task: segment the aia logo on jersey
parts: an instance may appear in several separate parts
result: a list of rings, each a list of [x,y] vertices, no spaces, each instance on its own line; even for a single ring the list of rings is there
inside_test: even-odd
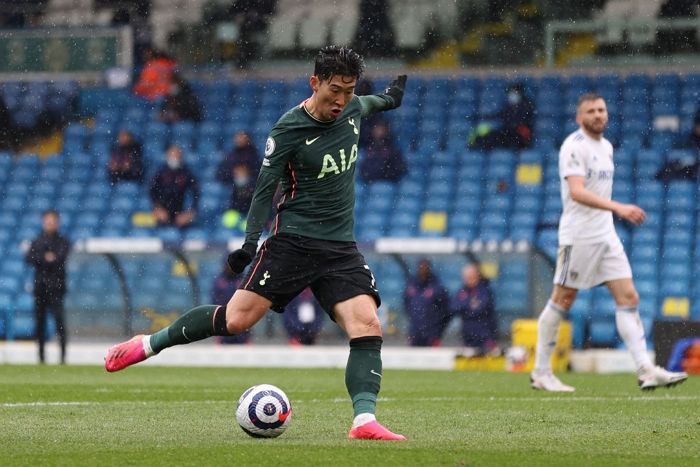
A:
[[[356,161],[358,156],[358,149],[356,144],[353,145],[348,159],[344,148],[339,150],[339,158],[337,159],[330,154],[326,154],[323,156],[322,167],[316,179],[321,179],[330,174],[338,175],[351,169],[353,165]]]

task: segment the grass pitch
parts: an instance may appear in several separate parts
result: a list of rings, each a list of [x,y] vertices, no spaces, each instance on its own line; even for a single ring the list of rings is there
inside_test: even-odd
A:
[[[633,375],[566,375],[565,381],[577,387],[577,393],[557,395],[530,390],[527,375],[500,373],[440,372],[386,370],[377,415],[388,427],[409,437],[408,443],[351,441],[346,438],[352,415],[342,370],[135,367],[118,374],[108,374],[100,367],[76,366],[0,366],[0,464],[4,466],[27,465],[105,466],[142,465],[155,466],[194,465],[402,466],[581,465],[645,465],[700,466],[700,378],[695,377],[675,389],[641,393]],[[294,409],[291,427],[279,438],[270,440],[249,438],[236,424],[234,412],[238,397],[248,386],[261,383],[276,384],[288,393]]]

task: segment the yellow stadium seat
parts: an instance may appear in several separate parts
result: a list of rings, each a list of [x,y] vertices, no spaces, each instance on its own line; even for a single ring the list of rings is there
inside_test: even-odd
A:
[[[420,227],[421,231],[426,232],[437,232],[441,233],[446,231],[447,227],[447,212],[426,211],[422,213],[420,221]]]
[[[151,212],[135,212],[132,216],[132,225],[136,227],[154,227],[156,224],[156,220]]]
[[[662,315],[670,317],[678,317],[686,319],[689,317],[689,301],[688,297],[667,297],[664,301],[662,307]]]
[[[541,183],[542,179],[542,168],[540,164],[519,164],[516,170],[516,180],[517,184],[524,185],[536,185]]]

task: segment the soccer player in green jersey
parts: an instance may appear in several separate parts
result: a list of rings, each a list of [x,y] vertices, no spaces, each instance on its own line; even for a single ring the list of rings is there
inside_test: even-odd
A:
[[[240,287],[226,305],[205,305],[193,308],[166,328],[148,336],[140,335],[109,349],[105,362],[106,371],[118,371],[148,358],[171,346],[188,343],[212,336],[232,335],[249,329],[271,309],[282,313],[286,305],[308,285],[328,315],[348,334],[350,350],[345,376],[346,386],[352,401],[355,416],[349,434],[351,439],[406,440],[404,436],[391,432],[376,421],[375,410],[382,374],[381,348],[383,332],[376,312],[381,301],[373,276],[353,238],[354,176],[358,153],[357,145],[362,117],[375,112],[393,109],[401,105],[407,76],[399,76],[381,95],[355,96],[354,88],[364,69],[363,58],[347,47],[327,46],[318,53],[310,83],[312,95],[298,106],[285,113],[272,129],[266,143],[265,154],[247,221],[246,239],[243,246],[229,255],[228,262],[234,272],[239,273],[252,263]],[[279,184],[284,192],[270,237],[258,248],[258,242],[271,210],[272,198]]]

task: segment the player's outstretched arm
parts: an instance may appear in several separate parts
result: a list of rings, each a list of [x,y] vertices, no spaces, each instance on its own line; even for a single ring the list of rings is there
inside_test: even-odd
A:
[[[385,91],[384,94],[388,96],[392,99],[394,104],[392,108],[397,108],[401,105],[407,79],[407,75],[399,75],[396,79],[391,82]]]
[[[362,115],[366,116],[376,112],[395,109],[401,105],[407,79],[407,75],[401,75],[390,83],[383,93],[379,94],[362,96],[357,96],[362,108]]]

